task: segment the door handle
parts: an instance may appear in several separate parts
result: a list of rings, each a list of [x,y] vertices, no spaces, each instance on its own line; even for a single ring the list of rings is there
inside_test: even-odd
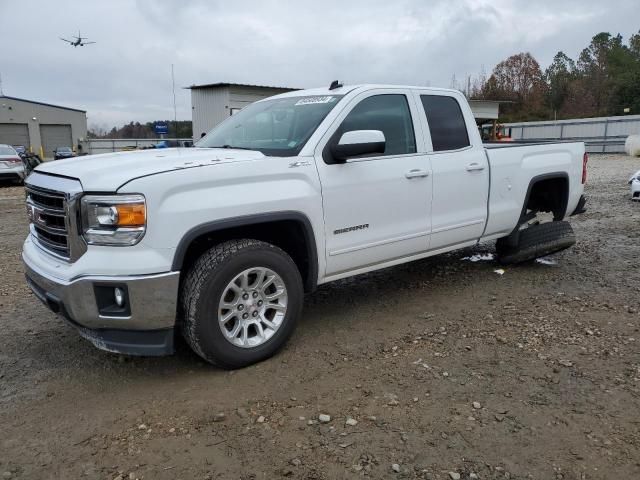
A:
[[[466,168],[467,171],[480,171],[485,169],[485,166],[479,163],[475,162],[474,162],[467,165]]]
[[[408,171],[404,174],[407,179],[418,178],[428,177],[429,176],[429,172],[425,170],[415,169]]]

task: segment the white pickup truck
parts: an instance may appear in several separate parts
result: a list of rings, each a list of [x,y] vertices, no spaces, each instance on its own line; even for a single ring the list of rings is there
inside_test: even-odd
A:
[[[327,282],[497,239],[497,253],[505,263],[527,260],[568,247],[575,241],[567,217],[584,210],[583,186],[586,180],[586,157],[583,143],[483,145],[468,103],[458,91],[431,88],[375,85],[343,86],[335,83],[329,88],[295,91],[258,101],[225,120],[191,148],[125,152],[82,157],[42,164],[26,179],[26,199],[31,231],[22,248],[27,282],[37,297],[65,318],[99,349],[128,354],[160,355],[173,353],[175,333],[180,331],[190,346],[206,360],[229,369],[244,366],[272,356],[292,333],[302,311],[304,294]],[[538,224],[541,211],[549,222]]]

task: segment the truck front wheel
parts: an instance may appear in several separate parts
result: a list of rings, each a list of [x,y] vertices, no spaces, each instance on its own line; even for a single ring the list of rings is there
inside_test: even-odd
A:
[[[243,239],[228,241],[215,246],[204,253],[188,271],[182,285],[181,296],[183,312],[181,327],[182,333],[187,342],[196,353],[209,362],[224,368],[238,368],[252,364],[272,356],[283,346],[292,333],[301,314],[303,301],[303,287],[300,273],[290,256],[278,247],[258,240]]]

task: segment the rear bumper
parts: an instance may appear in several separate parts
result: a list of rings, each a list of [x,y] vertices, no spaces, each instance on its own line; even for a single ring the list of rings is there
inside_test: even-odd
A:
[[[23,180],[24,176],[25,176],[23,167],[19,169],[0,169],[0,179],[7,180],[9,179],[14,180]]]
[[[165,355],[173,353],[173,341],[176,312],[179,276],[178,272],[153,275],[113,277],[89,276],[66,282],[41,273],[23,257],[25,261],[25,274],[27,283],[33,292],[49,309],[65,318],[85,338],[102,350],[133,355]],[[125,307],[120,309],[114,307],[110,294],[117,287],[125,292]]]

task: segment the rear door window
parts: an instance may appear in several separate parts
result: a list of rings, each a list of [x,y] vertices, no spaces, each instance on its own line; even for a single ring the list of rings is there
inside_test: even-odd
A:
[[[427,117],[434,152],[439,151],[455,150],[467,147],[470,145],[466,124],[459,104],[457,100],[451,96],[433,95],[421,95],[420,98]]]

